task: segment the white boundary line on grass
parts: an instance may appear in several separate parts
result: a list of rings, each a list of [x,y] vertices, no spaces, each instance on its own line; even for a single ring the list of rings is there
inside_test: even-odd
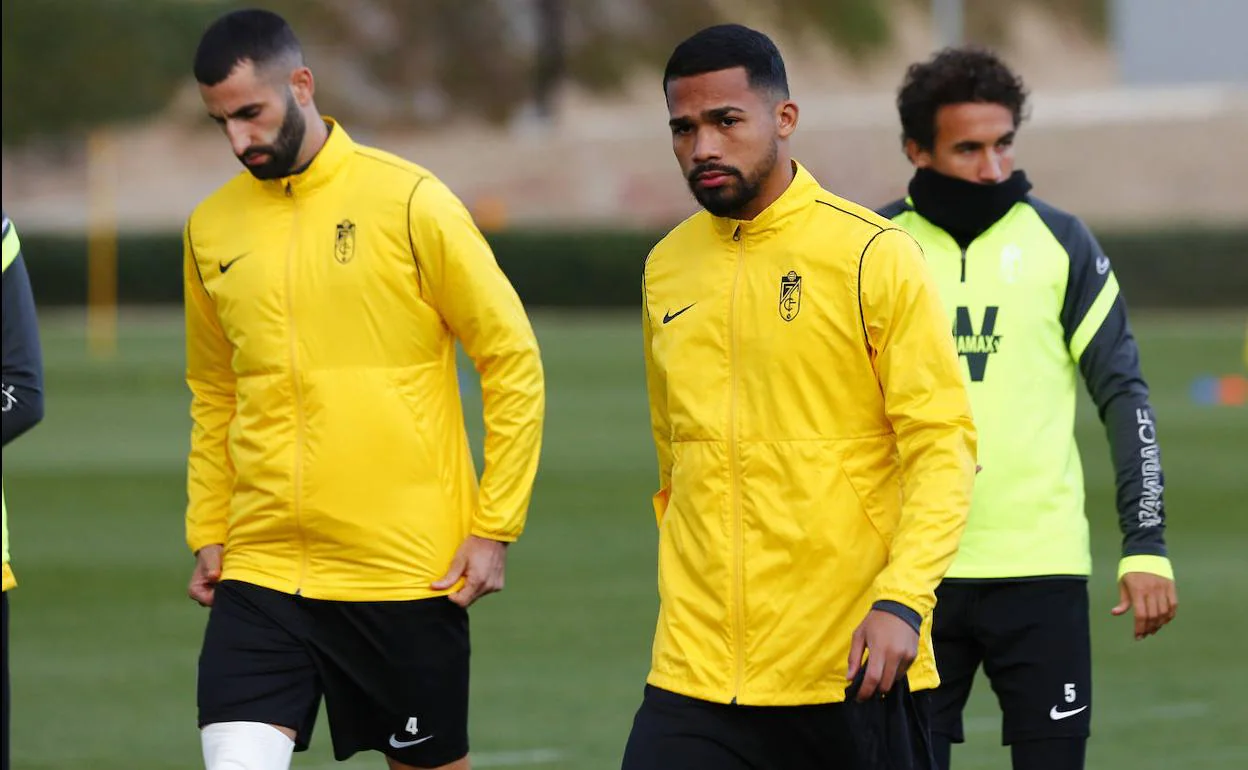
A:
[[[555,749],[535,749],[514,751],[479,753],[470,754],[473,768],[523,766],[550,763],[564,758],[565,753]]]
[[[470,756],[473,768],[518,767],[544,764],[558,761],[566,757],[566,752],[556,749],[544,748],[539,749],[491,752],[472,752]],[[297,770],[338,770],[346,765],[335,761],[313,765],[300,765],[297,755],[291,767]]]

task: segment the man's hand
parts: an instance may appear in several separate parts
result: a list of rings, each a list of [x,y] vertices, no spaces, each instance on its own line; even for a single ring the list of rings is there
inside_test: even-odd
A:
[[[1111,610],[1113,616],[1121,616],[1134,606],[1135,613],[1134,634],[1137,641],[1156,633],[1176,616],[1178,603],[1175,582],[1164,577],[1144,572],[1129,572],[1124,574],[1120,582],[1120,603]]]
[[[450,588],[462,577],[465,581],[460,590],[447,596],[452,601],[465,609],[482,596],[503,590],[507,543],[471,536],[460,547],[454,557],[450,568],[444,577],[432,584],[433,590],[445,590]]]
[[[918,654],[918,634],[902,619],[888,612],[873,609],[854,632],[852,637],[847,678],[852,682],[857,675],[863,659],[864,649],[869,652],[866,665],[866,672],[856,698],[860,702],[868,700],[878,692],[887,694],[899,678],[903,676]]]
[[[223,545],[208,545],[200,549],[196,554],[196,564],[192,574],[188,590],[189,597],[204,607],[212,607],[215,592],[215,588],[221,577],[222,567]]]

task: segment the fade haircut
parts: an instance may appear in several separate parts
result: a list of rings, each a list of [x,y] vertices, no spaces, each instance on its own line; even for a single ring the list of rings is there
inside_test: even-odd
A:
[[[236,11],[224,15],[207,28],[200,41],[195,56],[193,69],[196,80],[206,86],[214,86],[225,80],[239,63],[250,61],[258,69],[284,60],[295,66],[302,66],[302,48],[294,32],[283,17],[267,10],[249,9]]]
[[[678,45],[667,62],[663,78],[663,85],[665,93],[670,82],[675,79],[742,67],[746,70],[749,86],[758,92],[767,92],[778,100],[789,98],[789,90],[784,62],[779,51],[771,39],[762,33],[738,24],[723,24],[709,27],[698,32]]]
[[[996,104],[1006,107],[1013,114],[1015,128],[1023,121],[1027,95],[1023,82],[994,52],[976,47],[945,48],[927,62],[911,64],[896,98],[901,121],[903,141],[913,139],[922,150],[932,150],[935,140],[937,111],[944,106],[972,102]]]

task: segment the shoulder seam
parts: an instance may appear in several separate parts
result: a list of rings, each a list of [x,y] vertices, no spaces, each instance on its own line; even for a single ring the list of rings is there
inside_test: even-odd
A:
[[[881,232],[890,228],[886,228],[859,215],[828,202],[816,198],[816,202],[840,212],[858,219],[865,223],[878,228]]]
[[[407,214],[407,220],[406,225],[409,242],[409,249],[411,253],[417,274],[418,291],[423,294],[423,273],[415,246],[411,223],[411,208],[416,192],[421,185],[428,177],[422,174],[416,181],[409,195],[406,208]]]
[[[206,285],[194,246],[191,231],[192,214],[187,220],[186,229],[186,236],[187,246],[190,252],[191,258],[204,293],[211,299],[211,295],[208,291]]]
[[[862,281],[863,267],[867,250],[871,247],[872,243],[882,234],[889,231],[906,232],[898,228],[894,227],[882,228],[870,238],[864,246],[860,255],[858,267],[857,290],[857,296],[860,318],[861,327],[864,335],[864,341],[868,350],[872,350],[872,346],[865,322],[865,314],[862,302]]]
[[[428,175],[414,168],[409,168],[399,164],[374,155],[362,149],[358,148],[353,152],[358,156],[416,175],[423,181]]]

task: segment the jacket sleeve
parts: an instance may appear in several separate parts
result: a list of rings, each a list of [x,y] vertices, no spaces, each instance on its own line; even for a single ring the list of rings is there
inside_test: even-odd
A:
[[[15,229],[6,216],[3,220],[3,363],[2,386],[3,410],[2,420],[4,445],[26,432],[42,419],[44,410],[42,357],[34,298]]]
[[[188,547],[195,553],[206,545],[225,544],[228,515],[235,472],[228,450],[228,433],[236,409],[236,377],[232,364],[232,347],[221,328],[215,305],[202,279],[188,222],[184,235],[184,297],[186,332],[186,379],[192,395],[191,408],[192,427],[187,479],[188,504],[186,516],[186,535]]]
[[[976,436],[968,395],[941,301],[918,244],[900,229],[885,229],[865,247],[860,264],[860,295],[862,324],[884,399],[885,411],[896,435],[903,483],[901,517],[890,546],[889,563],[875,580],[873,600],[887,610],[899,604],[926,618],[935,605],[935,590],[954,558],[969,510],[975,472]]]
[[[673,459],[671,441],[671,425],[668,412],[666,379],[665,374],[656,363],[653,350],[653,320],[650,314],[648,296],[643,269],[643,280],[642,303],[643,355],[653,437],[657,455],[659,481],[658,490],[653,499],[657,519],[661,520],[670,496]]]
[[[1155,416],[1149,400],[1149,390],[1141,371],[1138,348],[1128,322],[1127,309],[1108,258],[1087,228],[1073,216],[1052,225],[1071,260],[1061,319],[1071,356],[1078,366],[1107,433],[1116,476],[1118,517],[1123,540],[1119,574],[1141,570],[1173,579],[1164,539],[1165,517],[1163,494],[1164,482]]]
[[[409,213],[410,233],[422,291],[472,360],[481,379],[485,432],[485,464],[480,483],[479,506],[471,532],[476,536],[506,542],[517,540],[524,527],[539,459],[544,415],[544,376],[537,341],[520,300],[464,205],[439,181],[429,176],[420,182],[412,196]]]

